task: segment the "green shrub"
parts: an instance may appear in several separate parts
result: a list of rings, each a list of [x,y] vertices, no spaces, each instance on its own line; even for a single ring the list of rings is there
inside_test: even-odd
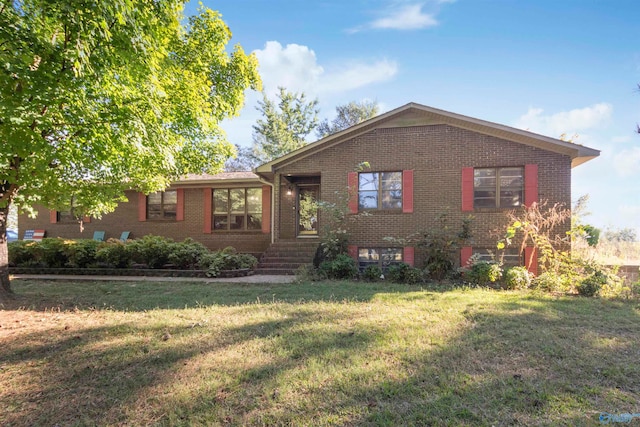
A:
[[[361,274],[362,278],[370,282],[375,282],[381,279],[381,278],[383,274],[382,269],[377,265],[368,265]]]
[[[521,266],[513,267],[506,270],[504,276],[504,280],[506,289],[528,289],[531,285],[531,274],[525,267]]]
[[[387,276],[391,281],[395,283],[416,284],[422,282],[424,274],[421,270],[413,267],[405,263],[391,264],[387,270]]]
[[[152,235],[146,235],[140,239],[132,240],[128,245],[133,261],[141,264],[145,264],[150,268],[160,268],[169,262],[169,256],[172,251],[174,242],[173,240],[165,237]]]
[[[578,283],[577,288],[578,293],[582,296],[590,297],[594,296],[599,293],[600,289],[607,283],[607,275],[600,271],[596,271],[591,275],[583,279]]]
[[[198,263],[200,269],[205,270],[208,277],[217,277],[222,269],[223,261],[221,256],[219,252],[211,252],[201,256]]]
[[[333,261],[325,261],[321,264],[319,269],[330,279],[350,279],[355,278],[358,274],[358,268],[354,259],[344,254],[338,254]]]
[[[257,265],[258,261],[253,255],[247,254],[237,254],[235,248],[228,247],[220,251],[206,253],[200,257],[198,264],[200,268],[207,271],[206,274],[209,277],[216,277],[224,270],[233,270],[249,268],[252,269]]]
[[[465,270],[464,277],[471,283],[482,286],[486,286],[497,282],[502,276],[502,269],[498,263],[480,260],[474,262],[468,267]]]
[[[195,269],[199,262],[199,258],[210,251],[202,244],[193,240],[192,238],[187,238],[182,242],[174,243],[169,247],[168,262],[181,269]]]
[[[98,248],[104,242],[97,241],[90,239],[84,239],[80,240],[67,242],[65,246],[65,252],[68,259],[67,266],[74,268],[85,268],[96,263],[96,256]]]
[[[244,269],[253,269],[257,266],[258,262],[258,259],[254,256],[250,254],[242,253],[244,254],[238,254],[237,257],[237,263],[239,268]]]
[[[8,243],[8,254],[9,264],[13,266],[26,266],[33,263],[35,259],[33,252],[37,242],[31,241],[25,241],[22,240]]]
[[[538,290],[545,292],[567,292],[570,288],[570,280],[566,276],[550,271],[546,271],[536,277],[532,281],[532,287]]]
[[[61,268],[65,267],[69,260],[66,250],[66,241],[61,238],[45,238],[40,242],[36,243],[33,248],[33,252],[34,260],[40,265],[50,268]]]
[[[127,268],[132,264],[131,253],[128,245],[116,239],[109,239],[107,242],[100,246],[96,253],[96,260],[115,268]]]

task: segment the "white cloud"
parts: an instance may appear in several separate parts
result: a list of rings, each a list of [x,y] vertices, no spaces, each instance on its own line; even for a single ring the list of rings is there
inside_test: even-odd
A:
[[[594,128],[605,125],[610,119],[613,109],[612,105],[607,103],[599,103],[588,107],[561,112],[549,115],[543,115],[544,110],[539,108],[531,108],[515,122],[514,126],[523,129],[557,138],[562,134],[569,136],[580,133],[585,130]]]
[[[318,87],[320,92],[329,93],[343,92],[375,83],[389,80],[397,73],[398,67],[395,61],[390,61],[385,59],[370,63],[352,63],[343,68],[327,73],[321,80]]]
[[[385,29],[410,30],[421,29],[435,26],[439,23],[432,14],[422,12],[423,4],[410,4],[402,6],[398,9],[390,11],[388,15],[378,19],[370,23],[370,27],[376,29]]]
[[[263,49],[253,51],[259,62],[259,70],[262,78],[264,91],[268,94],[275,94],[280,85],[291,91],[302,91],[309,92],[312,87],[316,86],[324,70],[317,62],[315,52],[306,46],[295,44],[288,44],[285,48],[278,41],[268,41]]]
[[[355,33],[367,30],[375,29],[380,30],[398,30],[402,31],[411,30],[417,30],[429,28],[439,25],[436,16],[440,9],[440,5],[455,2],[455,0],[429,0],[418,2],[414,1],[396,0],[389,0],[387,6],[383,8],[376,13],[379,17],[370,22],[347,30],[348,33]],[[427,12],[422,9],[429,7],[432,12]]]
[[[258,59],[265,92],[270,95],[276,94],[278,86],[284,86],[288,91],[305,92],[310,98],[327,93],[344,92],[371,84],[388,80],[394,77],[398,70],[396,62],[385,59],[371,62],[359,62],[355,61],[334,70],[327,70],[318,64],[315,52],[305,45],[289,44],[284,47],[277,41],[268,41],[263,49],[254,51]]]
[[[364,61],[353,61],[335,68],[328,66],[324,67],[319,64],[315,52],[307,46],[295,44],[282,45],[276,41],[268,41],[263,48],[254,51],[259,62],[259,69],[265,93],[273,98],[281,85],[289,91],[304,92],[309,100],[317,97],[322,104],[336,95],[341,95],[358,88],[392,79],[398,73],[398,66],[395,61],[385,59]],[[244,106],[240,117],[222,122],[229,141],[247,146],[252,141],[252,125],[261,117],[256,107],[262,95],[255,92],[247,92]],[[323,105],[322,111],[333,111]]]
[[[624,177],[634,175],[640,175],[640,147],[633,147],[633,148],[621,151],[614,158],[614,167],[616,171],[619,175]]]

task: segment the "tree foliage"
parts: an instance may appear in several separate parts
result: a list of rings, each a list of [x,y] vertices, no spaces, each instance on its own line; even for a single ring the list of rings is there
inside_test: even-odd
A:
[[[365,100],[360,102],[352,101],[344,105],[340,105],[336,107],[336,117],[330,122],[326,119],[320,123],[316,132],[319,139],[341,131],[371,118],[377,115],[379,111],[379,105],[374,101]]]
[[[245,88],[261,88],[256,59],[236,46],[230,54],[225,48],[232,34],[217,12],[201,7],[198,14],[185,19],[182,0],[113,0],[87,3],[74,0],[7,0],[0,4],[0,220],[0,235],[4,235],[7,207],[14,203],[27,212],[36,204],[55,209],[69,207],[72,197],[85,214],[98,215],[113,210],[129,188],[147,192],[164,189],[170,181],[186,173],[218,170],[233,151],[218,124],[223,119],[237,115],[242,107]],[[6,269],[6,246],[0,241],[0,265],[4,288],[8,288]]]
[[[253,155],[259,163],[267,162],[300,148],[307,144],[306,138],[316,127],[318,123],[318,99],[308,101],[304,93],[289,92],[284,87],[278,87],[277,101],[269,99],[265,92],[257,108],[262,113],[263,118],[259,119],[253,127]]]
[[[605,230],[604,234],[604,238],[608,241],[613,242],[637,242],[638,240],[636,230],[632,228],[626,227],[628,228],[613,229],[609,229]]]
[[[587,211],[587,204],[590,196],[586,194],[580,197],[573,206],[571,218],[571,231],[572,241],[579,239],[583,239],[587,242],[588,246],[596,247],[599,241],[600,231],[601,230],[590,224],[584,223],[584,218],[592,213]]]
[[[233,172],[250,171],[254,169],[258,165],[258,161],[253,154],[253,149],[250,147],[240,146],[239,144],[235,144],[236,154],[227,160],[224,166],[224,170],[227,172]]]

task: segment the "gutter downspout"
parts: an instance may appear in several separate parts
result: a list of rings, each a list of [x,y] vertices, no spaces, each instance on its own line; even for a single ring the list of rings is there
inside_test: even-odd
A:
[[[275,184],[267,181],[260,177],[258,181],[271,187],[271,222],[270,226],[271,232],[271,244],[275,243],[275,232],[274,234],[275,226]]]

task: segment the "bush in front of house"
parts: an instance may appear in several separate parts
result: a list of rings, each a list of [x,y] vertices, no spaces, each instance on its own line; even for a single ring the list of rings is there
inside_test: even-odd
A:
[[[356,261],[346,254],[338,254],[332,261],[325,261],[320,264],[319,270],[330,279],[352,279],[357,277],[359,270]]]
[[[8,244],[10,266],[19,267],[66,268],[88,268],[102,265],[112,268],[128,268],[134,262],[156,269],[170,266],[177,269],[199,269],[208,270],[210,276],[215,277],[223,270],[254,269],[259,261],[252,255],[239,253],[232,247],[228,247],[221,251],[211,252],[203,245],[189,238],[182,242],[176,242],[165,237],[149,235],[139,239],[125,242],[115,239],[102,242],[87,239],[79,240],[66,240],[58,238],[46,238],[42,242],[30,241],[16,241]]]
[[[10,266],[27,266],[34,260],[32,247],[38,243],[31,241],[27,241],[19,240],[12,242],[8,243],[8,260]]]
[[[369,282],[375,282],[379,280],[383,277],[383,272],[381,268],[377,265],[368,265],[361,274],[361,277],[365,280]]]
[[[424,276],[424,272],[405,263],[397,263],[389,266],[387,270],[387,278],[395,283],[416,284],[423,282]]]
[[[146,235],[141,238],[133,240],[128,244],[132,259],[134,263],[144,264],[149,268],[156,269],[161,268],[169,262],[169,256],[172,250],[174,241],[169,238],[153,235]]]
[[[67,265],[69,258],[66,249],[67,242],[61,238],[43,238],[41,242],[31,247],[34,265],[52,268],[63,268]]]
[[[86,268],[95,265],[97,259],[96,257],[99,247],[104,243],[96,240],[81,239],[83,240],[69,241],[65,241],[64,250],[68,259],[66,266],[73,268]]]
[[[168,262],[180,269],[196,269],[198,266],[200,258],[210,251],[202,244],[190,238],[186,238],[183,242],[173,243],[169,249]]]
[[[221,251],[205,253],[199,260],[198,265],[201,269],[206,270],[206,275],[209,277],[218,277],[223,270],[253,269],[257,265],[258,261],[253,255],[247,254],[238,254],[235,249],[231,247],[227,247]]]
[[[515,290],[520,290],[530,288],[532,280],[531,279],[532,275],[527,269],[526,267],[520,266],[515,266],[507,269],[504,274],[504,278],[503,278],[506,289]]]
[[[502,276],[502,268],[498,263],[489,261],[479,260],[473,260],[471,264],[464,269],[464,278],[473,284],[481,286],[487,286],[496,283]]]
[[[96,261],[99,263],[103,263],[113,268],[129,268],[132,262],[129,246],[125,243],[115,239],[109,239],[106,243],[101,245],[96,253]]]

